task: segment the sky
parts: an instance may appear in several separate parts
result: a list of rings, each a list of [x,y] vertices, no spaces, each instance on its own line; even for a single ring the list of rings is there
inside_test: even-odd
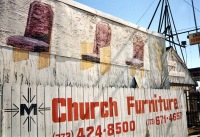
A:
[[[75,1],[83,4],[103,12],[114,16],[142,27],[147,28],[149,24],[157,5],[158,5],[159,0],[75,0]],[[193,14],[192,6],[191,0],[169,0],[170,5],[173,17],[175,23],[176,29],[178,32],[182,32],[188,30],[195,29],[194,15]],[[182,41],[186,41],[187,43],[186,48],[182,48],[183,55],[185,59],[186,64],[188,68],[193,68],[200,67],[200,55],[198,45],[189,45],[189,41],[187,38],[188,33],[184,33],[186,34],[179,35],[179,40]],[[200,0],[193,0],[195,8],[195,11],[197,23],[198,28],[200,28]],[[151,31],[155,31],[157,32],[159,22],[160,14],[160,7],[157,12],[150,28]],[[182,59],[182,55],[180,51],[180,47],[176,47],[178,54]],[[166,47],[169,47],[168,43],[166,43]],[[195,33],[195,31],[194,31],[190,33]]]

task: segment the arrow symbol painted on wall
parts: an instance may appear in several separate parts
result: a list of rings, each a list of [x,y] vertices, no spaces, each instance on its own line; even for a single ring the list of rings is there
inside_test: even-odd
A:
[[[39,106],[38,111],[43,115],[45,114],[43,113],[41,112],[44,111],[50,110],[50,107],[43,107],[42,109],[43,103]]]
[[[45,104],[43,103],[38,107],[37,103],[34,102],[34,100],[36,97],[36,95],[32,95],[31,92],[31,88],[29,87],[27,91],[26,90],[27,94],[28,95],[23,95],[21,96],[24,101],[28,103],[27,104],[23,104],[21,101],[22,104],[18,104],[20,105],[19,107],[15,104],[11,105],[11,108],[4,109],[4,112],[14,113],[13,117],[15,117],[19,112],[21,117],[25,116],[23,115],[28,115],[23,122],[23,125],[25,125],[27,121],[28,127],[28,132],[31,132],[32,123],[33,124],[37,122],[34,120],[34,117],[30,116],[32,112],[32,115],[37,115],[37,112],[40,112],[43,116],[44,114],[45,113],[43,112],[48,111],[52,109],[49,107],[45,107]]]
[[[4,112],[17,112],[12,116],[15,117],[15,115],[19,113],[19,108],[14,104],[12,105],[16,108],[7,109],[6,108]]]
[[[33,99],[34,101],[35,95],[32,97],[31,96],[31,88],[28,88],[28,97],[26,98],[23,94],[23,97],[27,103],[32,103]]]
[[[28,132],[32,131],[31,130],[31,122],[32,120],[35,124],[36,123],[32,117],[30,116],[28,116],[25,120],[23,124],[25,124],[28,119]]]

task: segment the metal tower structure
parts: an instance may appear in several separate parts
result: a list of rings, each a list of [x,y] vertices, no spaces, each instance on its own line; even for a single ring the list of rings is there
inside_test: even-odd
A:
[[[183,53],[182,48],[185,48],[185,44],[180,42],[178,35],[181,34],[186,33],[190,34],[188,33],[195,30],[191,30],[183,32],[177,33],[177,28],[176,30],[175,22],[173,18],[172,12],[170,7],[169,0],[159,0],[158,4],[154,12],[153,17],[152,17],[150,22],[148,26],[148,30],[150,28],[153,21],[157,12],[159,12],[158,10],[161,5],[160,12],[160,16],[159,21],[158,28],[157,32],[162,34],[167,38],[165,39],[169,44],[169,46],[172,46],[177,52],[177,47],[179,47],[181,52],[182,58],[184,62],[185,63],[186,63],[185,60]],[[196,32],[199,30],[197,27],[196,19],[194,9],[193,0],[192,0],[192,4],[194,17],[196,29],[195,28]],[[199,56],[200,54],[200,44],[199,46]]]

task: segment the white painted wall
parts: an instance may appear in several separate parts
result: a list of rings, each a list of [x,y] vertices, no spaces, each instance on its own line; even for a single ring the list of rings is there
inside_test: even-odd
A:
[[[54,14],[53,25],[53,30],[51,38],[50,61],[50,66],[43,69],[38,69],[38,59],[39,61],[38,53],[29,52],[29,58],[30,59],[18,62],[13,62],[13,47],[6,44],[6,39],[11,36],[18,35],[23,36],[25,30],[29,7],[32,1],[26,0],[2,0],[0,7],[0,67],[0,82],[22,83],[26,83],[60,85],[83,85],[94,86],[98,85],[103,86],[109,86],[130,87],[130,86],[134,77],[135,78],[139,87],[142,88],[169,88],[168,74],[166,60],[164,36],[140,27],[107,14],[101,12],[86,6],[70,0],[55,1],[45,0],[41,1],[52,6]],[[111,46],[111,69],[103,75],[100,73],[102,64],[94,63],[94,67],[84,70],[81,69],[81,58],[82,52],[81,47],[82,43],[94,43],[96,25],[99,21],[103,21],[109,23],[112,32],[110,48]],[[125,64],[125,60],[132,57],[133,53],[133,35],[136,34],[142,36],[146,41],[144,51],[144,66],[139,69],[131,69],[131,67]]]

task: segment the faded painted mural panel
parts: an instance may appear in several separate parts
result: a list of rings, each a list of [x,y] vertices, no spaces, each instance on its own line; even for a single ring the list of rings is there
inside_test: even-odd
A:
[[[165,55],[166,53],[165,49],[164,36],[150,31],[130,23],[80,4],[73,1],[51,1],[47,0],[37,1],[17,0],[19,1],[3,0],[0,6],[0,55],[0,82],[45,84],[58,85],[84,85],[93,86],[97,85],[110,86],[150,88],[169,88],[168,74]]]

